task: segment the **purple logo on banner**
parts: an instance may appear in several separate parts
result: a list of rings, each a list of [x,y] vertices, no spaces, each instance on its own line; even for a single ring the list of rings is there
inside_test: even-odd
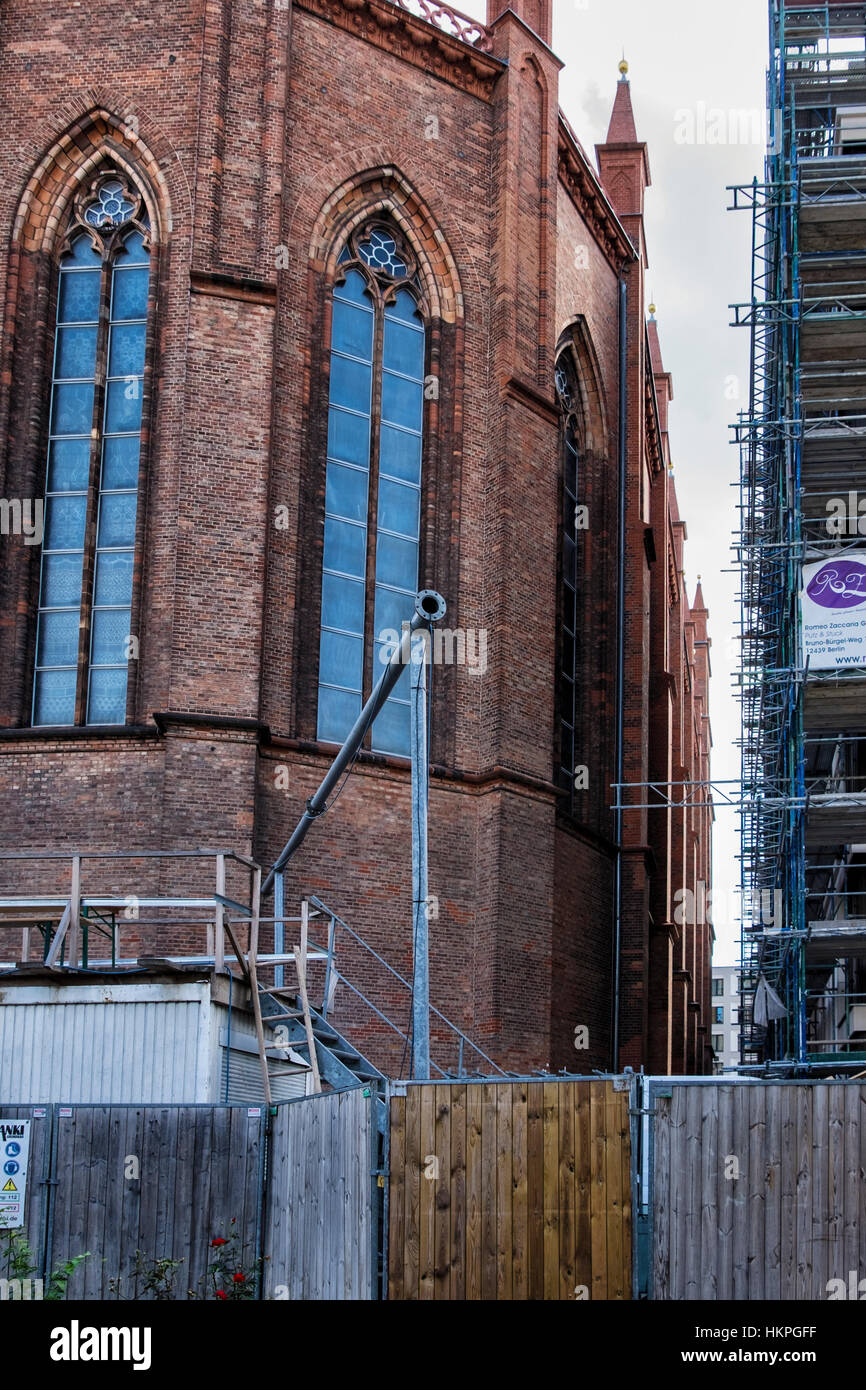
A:
[[[848,609],[866,602],[866,565],[850,560],[841,559],[827,562],[813,577],[805,592],[816,604],[829,609]]]

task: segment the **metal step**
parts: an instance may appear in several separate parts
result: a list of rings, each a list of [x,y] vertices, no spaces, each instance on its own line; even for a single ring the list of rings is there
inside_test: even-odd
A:
[[[333,1090],[346,1090],[368,1085],[378,1092],[386,1080],[385,1076],[320,1014],[310,1005],[310,1016],[319,1071],[322,1078]],[[288,989],[276,991],[261,987],[262,1004],[274,1004],[278,1012],[264,1014],[262,1020],[270,1029],[279,1026],[285,1028],[288,1034],[287,1045],[297,1050],[308,1048],[306,1030],[296,991]],[[378,1128],[384,1133],[385,1113],[384,1102],[379,1095],[376,1108]],[[279,995],[290,995],[295,1007],[289,1007]]]

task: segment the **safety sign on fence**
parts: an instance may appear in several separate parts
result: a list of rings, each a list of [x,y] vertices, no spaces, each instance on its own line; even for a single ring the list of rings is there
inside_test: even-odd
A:
[[[0,1230],[21,1227],[24,1223],[24,1208],[31,1121],[27,1119],[21,1120],[0,1120]]]

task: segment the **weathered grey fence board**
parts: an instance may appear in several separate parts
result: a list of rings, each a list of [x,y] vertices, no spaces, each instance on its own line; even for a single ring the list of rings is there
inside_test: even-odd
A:
[[[374,1297],[372,1168],[375,1121],[372,1098],[359,1089],[346,1092],[325,1094],[280,1106],[273,1125],[265,1243],[265,1296],[307,1300],[366,1300]]]
[[[866,1085],[850,1082],[691,1084],[672,1084],[669,1093],[654,1096],[652,1296],[660,1300],[733,1299],[826,1300],[830,1279],[847,1280],[865,1266],[866,1186],[862,1180],[866,1155]]]
[[[211,1239],[237,1230],[239,1263],[249,1270],[257,1255],[261,1193],[260,1155],[264,1122],[261,1115],[248,1115],[246,1107],[74,1107],[56,1119],[56,1150],[49,1259],[53,1268],[88,1250],[90,1256],[69,1281],[68,1298],[103,1299],[111,1296],[109,1280],[121,1278],[121,1297],[132,1298],[134,1291],[130,1276],[137,1249],[147,1262],[164,1258],[184,1260],[174,1287],[174,1298],[185,1299],[191,1288],[202,1296],[212,1255]]]

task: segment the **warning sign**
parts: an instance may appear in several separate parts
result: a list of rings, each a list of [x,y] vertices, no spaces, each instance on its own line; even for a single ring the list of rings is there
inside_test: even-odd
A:
[[[31,1120],[0,1120],[0,1230],[21,1227],[24,1223],[24,1209]]]

